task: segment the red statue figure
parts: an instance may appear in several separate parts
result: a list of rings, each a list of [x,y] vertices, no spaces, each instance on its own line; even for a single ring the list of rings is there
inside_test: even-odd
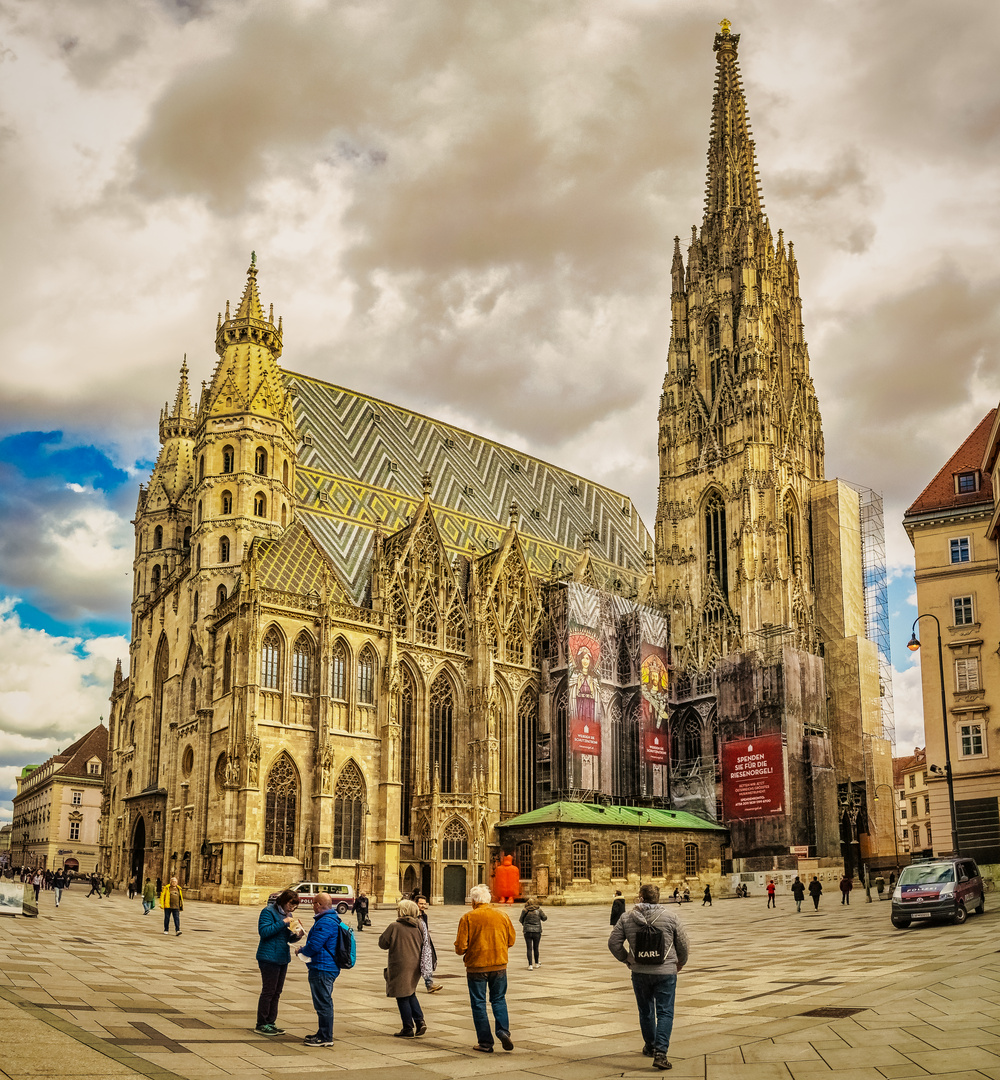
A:
[[[512,856],[504,855],[501,865],[496,866],[494,873],[494,892],[499,903],[512,904],[514,899],[520,895],[520,871],[513,863]]]

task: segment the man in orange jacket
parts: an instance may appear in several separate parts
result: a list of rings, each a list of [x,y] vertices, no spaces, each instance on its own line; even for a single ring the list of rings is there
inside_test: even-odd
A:
[[[477,1045],[472,1049],[485,1053],[494,1053],[494,1041],[486,1006],[487,989],[497,1035],[505,1051],[513,1050],[505,997],[507,985],[506,971],[509,947],[516,939],[515,931],[507,915],[490,907],[491,893],[488,885],[476,885],[469,891],[473,910],[465,914],[459,922],[454,951],[464,958],[474,1023],[477,1034]]]

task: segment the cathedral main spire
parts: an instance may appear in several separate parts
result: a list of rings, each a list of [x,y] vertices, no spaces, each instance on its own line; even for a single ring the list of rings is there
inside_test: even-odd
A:
[[[717,223],[719,215],[728,215],[730,225],[737,213],[758,221],[765,216],[757,172],[755,149],[738,61],[739,34],[731,34],[729,21],[724,19],[721,24],[721,31],[715,35],[713,48],[717,56],[716,78],[709,145],[704,222],[706,229]]]

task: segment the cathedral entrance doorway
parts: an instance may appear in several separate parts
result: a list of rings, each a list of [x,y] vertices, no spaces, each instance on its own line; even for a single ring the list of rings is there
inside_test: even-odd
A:
[[[401,890],[404,897],[409,897],[417,887],[417,880],[416,871],[412,865],[407,867],[402,880],[402,886]]]
[[[466,897],[466,867],[457,865],[449,865],[444,867],[443,890],[444,904],[460,904],[464,905]]]
[[[144,817],[140,816],[134,828],[131,855],[131,876],[136,878],[141,886],[143,882],[143,874],[145,857],[146,833]]]
[[[421,893],[429,899],[431,895],[431,865],[426,863],[421,866]]]

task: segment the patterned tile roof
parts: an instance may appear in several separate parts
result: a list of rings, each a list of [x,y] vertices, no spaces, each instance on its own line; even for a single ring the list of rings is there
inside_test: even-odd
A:
[[[309,532],[305,524],[297,520],[277,540],[257,538],[254,543],[257,583],[260,587],[299,593],[307,593],[317,589],[325,574],[336,577],[333,566]]]
[[[300,513],[357,600],[362,594],[376,525],[391,533],[405,526],[422,498],[424,473],[431,476],[431,501],[436,523],[448,550],[470,556],[497,549],[508,526],[510,503],[517,502],[521,542],[531,571],[541,577],[572,569],[588,542],[594,563],[610,575],[644,575],[652,540],[630,499],[616,491],[524,453],[456,427],[366,395],[288,371],[285,382],[294,395],[297,426],[301,440],[296,494]]]
[[[974,430],[931,481],[906,512],[907,516],[929,512],[991,503],[993,499],[993,489],[990,475],[982,472],[980,490],[960,495],[955,491],[955,474],[976,471],[981,468],[996,410],[992,408]]]

